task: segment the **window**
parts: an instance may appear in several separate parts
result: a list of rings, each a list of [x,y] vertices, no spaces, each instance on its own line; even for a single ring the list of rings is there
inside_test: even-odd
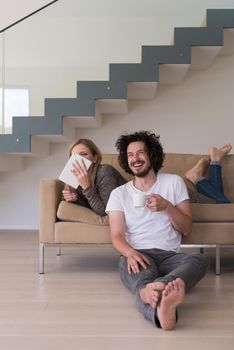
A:
[[[0,110],[1,116],[0,121],[1,133],[12,133],[12,117],[23,116],[29,116],[29,90],[26,88],[5,88],[4,93],[4,113],[3,110],[3,91],[0,87]]]

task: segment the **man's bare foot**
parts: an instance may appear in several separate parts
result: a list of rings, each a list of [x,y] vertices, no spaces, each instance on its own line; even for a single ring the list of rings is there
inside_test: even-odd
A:
[[[162,297],[160,302],[157,308],[157,315],[162,329],[167,330],[171,330],[175,328],[176,324],[176,307],[183,302],[185,295],[185,285],[182,279],[181,278],[177,278],[177,279],[173,281],[168,283],[162,293]]]
[[[190,182],[195,183],[199,177],[203,176],[209,164],[209,159],[208,157],[204,157],[200,159],[194,167],[185,173],[185,178],[187,178]]]
[[[143,302],[147,304],[150,304],[152,308],[156,309],[157,306],[161,298],[162,292],[165,288],[165,284],[160,282],[151,282],[153,283],[148,283],[145,287],[141,289],[140,293],[140,297]]]
[[[225,156],[231,151],[232,147],[232,145],[230,144],[224,144],[221,148],[211,147],[209,149],[210,160],[213,161],[222,161]]]

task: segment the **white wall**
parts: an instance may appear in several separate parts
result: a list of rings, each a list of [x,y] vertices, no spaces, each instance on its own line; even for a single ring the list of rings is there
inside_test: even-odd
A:
[[[82,129],[77,132],[77,137],[90,137],[99,145],[103,152],[115,152],[114,143],[118,136],[125,131],[133,131],[141,129],[150,129],[161,135],[162,142],[166,152],[205,153],[210,144],[219,146],[226,141],[234,143],[233,136],[233,120],[232,113],[234,105],[233,93],[234,89],[234,56],[220,56],[209,69],[202,71],[190,71],[183,82],[176,86],[160,86],[154,101],[129,102],[129,112],[125,115],[104,116],[102,120],[102,127],[97,129]],[[206,8],[234,8],[234,1],[190,0],[182,0],[174,2],[167,0],[150,0],[146,1],[126,0],[113,1],[107,0],[70,1],[79,7],[79,11],[73,13],[80,25],[79,32],[88,34],[84,36],[77,34],[79,39],[78,55],[79,61],[74,80],[108,79],[108,62],[135,62],[140,61],[141,45],[168,45],[172,37],[174,26],[199,26],[204,18]],[[39,225],[38,200],[39,179],[43,177],[57,177],[66,160],[66,152],[68,144],[50,144],[51,153],[47,158],[25,158],[25,170],[16,172],[0,173],[0,228],[35,228]],[[21,83],[25,70],[33,70],[34,61],[27,64],[27,60],[19,60],[16,75]],[[38,94],[38,100],[34,100],[32,107],[36,106],[36,111],[42,111],[41,98]],[[50,56],[45,62],[40,61],[40,67],[35,67],[38,73],[46,61],[50,69]],[[74,87],[67,89],[65,97],[71,94]],[[70,73],[73,68],[69,67],[68,72],[70,82]],[[14,58],[10,67],[13,69]],[[93,33],[95,41],[91,42]],[[61,98],[59,88],[57,92]],[[51,71],[53,76],[54,65]]]
[[[18,1],[14,0],[0,0],[0,9],[1,7],[0,16],[0,25],[1,25],[0,29],[2,30],[13,23],[33,12],[38,9],[44,6],[50,2],[52,1],[47,0],[22,0]]]

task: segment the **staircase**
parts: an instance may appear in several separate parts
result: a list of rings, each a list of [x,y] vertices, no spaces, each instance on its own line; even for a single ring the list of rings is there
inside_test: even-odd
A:
[[[45,156],[48,152],[48,143],[53,142],[61,142],[75,139],[75,129],[83,127],[100,127],[102,114],[123,114],[128,112],[128,100],[142,100],[155,98],[158,84],[180,84],[189,70],[196,70],[207,69],[213,62],[217,55],[230,55],[234,53],[234,9],[226,10],[207,10],[205,26],[194,28],[174,28],[174,42],[167,46],[142,46],[142,63],[126,64],[109,64],[109,81],[77,81],[77,98],[46,98],[44,105],[44,116],[18,117],[13,117],[13,123],[12,134],[0,135],[0,171],[6,171],[22,169],[24,165],[24,156]]]

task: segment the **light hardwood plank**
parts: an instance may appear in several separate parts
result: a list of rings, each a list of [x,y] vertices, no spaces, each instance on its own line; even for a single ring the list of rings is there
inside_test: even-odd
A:
[[[69,350],[78,349],[101,349],[105,347],[111,350],[120,349],[161,349],[168,350],[177,348],[202,349],[212,348],[225,350],[234,347],[234,250],[226,249],[222,253],[222,275],[217,277],[214,273],[214,250],[204,250],[211,257],[211,267],[204,279],[186,297],[185,303],[179,308],[179,319],[178,326],[175,331],[167,332],[154,328],[152,324],[144,319],[136,309],[133,296],[121,283],[117,270],[118,254],[110,247],[63,247],[61,257],[56,257],[56,248],[46,248],[46,275],[38,275],[38,232],[6,231],[0,233],[0,274],[1,278],[0,299],[0,349],[12,350],[63,349]]]

